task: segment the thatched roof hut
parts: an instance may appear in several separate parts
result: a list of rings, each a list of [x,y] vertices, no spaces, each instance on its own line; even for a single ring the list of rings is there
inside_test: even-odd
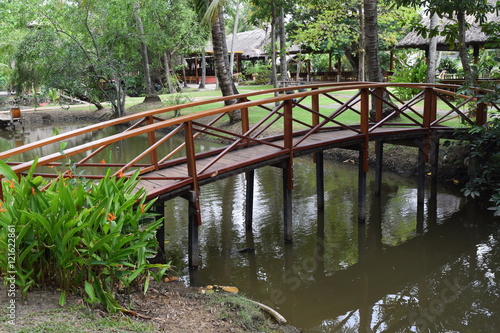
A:
[[[254,30],[242,32],[235,35],[234,48],[236,71],[241,73],[241,65],[242,61],[249,61],[254,62],[258,60],[267,60],[269,56],[267,53],[271,42],[270,31],[263,29],[254,29]],[[186,79],[189,82],[199,82],[201,74],[199,55],[184,59],[187,61]],[[207,79],[207,83],[215,83],[215,68],[211,57],[213,54],[213,46],[210,40],[205,47],[205,51],[207,55],[207,66],[206,71]],[[296,45],[293,45],[287,49],[287,54],[295,54],[300,52],[300,48]],[[228,34],[226,41],[229,53],[231,53],[231,48],[233,36]],[[287,55],[287,60],[291,58]]]
[[[270,32],[264,29],[257,29],[249,31],[241,32],[235,35],[234,46],[234,53],[239,54],[240,59],[255,59],[264,58],[267,54],[266,47],[271,43]],[[301,50],[297,45],[293,45],[286,51],[289,53],[297,53]],[[233,36],[232,34],[226,37],[226,40],[228,48],[228,52],[231,52],[231,47]],[[213,47],[211,42],[209,42],[205,49],[207,53],[213,53]]]
[[[466,33],[466,42],[468,46],[472,46],[476,49],[480,47],[489,48],[500,48],[500,39],[495,39],[485,34],[479,24],[475,23],[473,17],[469,17],[468,20],[470,27]],[[400,40],[396,46],[398,48],[415,48],[425,50],[427,50],[429,46],[429,38],[424,38],[415,31],[410,31],[404,38]],[[437,49],[440,51],[447,51],[451,50],[450,44],[446,42],[444,36],[438,35],[437,38]],[[488,22],[496,22],[500,23],[500,16],[493,14],[488,14],[487,19]],[[443,27],[452,22],[448,19],[440,19],[438,24],[440,32],[445,28]],[[422,23],[424,26],[429,27],[430,23],[429,18],[425,18]]]

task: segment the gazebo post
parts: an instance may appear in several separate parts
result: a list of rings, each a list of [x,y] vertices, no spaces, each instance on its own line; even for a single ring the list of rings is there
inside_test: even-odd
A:
[[[474,64],[476,64],[477,65],[479,61],[479,45],[475,44],[474,46],[473,44],[473,50]]]

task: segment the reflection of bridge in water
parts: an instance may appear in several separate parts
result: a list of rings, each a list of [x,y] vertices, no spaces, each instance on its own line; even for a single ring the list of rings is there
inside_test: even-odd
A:
[[[323,171],[323,151],[334,147],[359,150],[358,218],[361,223],[366,219],[366,173],[368,169],[369,141],[376,143],[376,193],[380,194],[382,172],[383,144],[387,142],[419,147],[418,201],[423,203],[426,163],[430,162],[433,177],[437,172],[437,157],[440,138],[448,137],[463,124],[484,124],[487,118],[487,105],[477,101],[480,90],[473,96],[459,96],[445,89],[456,86],[444,85],[401,84],[396,86],[418,89],[419,93],[409,101],[402,101],[390,92],[395,84],[359,83],[338,83],[318,85],[301,86],[301,91],[291,94],[277,94],[284,91],[293,91],[296,87],[282,88],[196,102],[149,111],[104,122],[58,135],[0,153],[0,159],[13,159],[19,154],[50,145],[54,145],[54,152],[38,159],[39,173],[47,177],[56,177],[53,170],[64,170],[64,160],[76,155],[78,168],[87,170],[84,175],[91,179],[101,178],[103,173],[95,169],[112,168],[117,176],[127,176],[137,171],[140,175],[138,186],[146,189],[148,199],[158,198],[158,210],[164,201],[180,195],[189,201],[189,260],[191,266],[198,266],[198,227],[202,221],[199,202],[200,186],[240,173],[246,173],[246,224],[249,229],[252,223],[254,169],[273,165],[282,169],[284,241],[292,241],[292,216],[291,195],[293,187],[293,159],[297,156],[313,154],[316,162],[318,209],[324,208]],[[139,136],[147,136],[147,144],[137,156],[126,163],[102,161],[114,144]],[[59,143],[113,126],[135,122],[123,132],[73,146],[68,145],[61,153]],[[195,149],[195,141],[208,138],[220,142],[222,147],[209,150]],[[223,120],[226,114],[241,110],[241,124],[230,126]],[[174,148],[170,148],[163,157],[158,152],[180,134],[184,134],[184,143]],[[188,112],[195,107],[203,111],[165,120],[159,117],[179,110]],[[34,161],[11,163],[16,174],[26,172]],[[237,101],[234,105],[225,106],[219,104],[232,99]],[[163,245],[163,231],[157,235]],[[338,91],[351,97],[338,97]],[[460,100],[455,106],[450,99]],[[283,128],[277,135],[276,126]],[[498,110],[497,105],[488,106]]]
[[[343,332],[346,327],[353,328],[353,323],[362,324],[356,331],[365,332],[376,323],[401,325],[401,331],[410,326],[410,314],[415,311],[419,315],[411,320],[420,319],[420,313],[436,298],[441,299],[440,292],[446,287],[446,298],[454,295],[448,286],[455,283],[455,278],[460,276],[460,286],[468,285],[479,269],[474,260],[478,244],[487,241],[492,229],[487,226],[489,213],[479,214],[473,202],[454,195],[439,193],[435,196],[426,196],[426,204],[413,207],[411,202],[401,203],[397,198],[401,193],[415,194],[416,189],[407,189],[408,184],[401,185],[401,192],[397,191],[398,186],[389,186],[384,181],[383,196],[368,197],[368,223],[351,224],[342,219],[346,215],[331,217],[343,208],[342,200],[327,204],[326,211],[315,214],[299,202],[308,198],[310,194],[293,196],[309,222],[297,221],[295,235],[300,234],[300,239],[293,244],[278,245],[273,239],[278,233],[276,225],[269,227],[271,218],[257,224],[253,232],[241,230],[239,221],[233,222],[240,213],[221,202],[221,217],[204,228],[201,269],[190,271],[190,285],[199,286],[217,282],[240,286],[247,296],[271,306],[307,332],[314,327],[313,332]],[[387,238],[392,223],[386,213],[394,207],[394,200],[401,204],[398,208],[407,207],[412,211],[400,219],[410,218],[412,228],[407,240],[389,245]],[[309,182],[309,176],[298,172],[297,187]],[[211,197],[217,198],[223,187],[210,186]],[[233,193],[227,197],[235,199],[241,190],[239,177]],[[442,205],[451,202],[456,209],[443,211]],[[377,316],[391,314],[402,322],[392,323],[393,318]],[[241,248],[255,249],[255,252],[236,253]],[[458,303],[449,301],[448,310],[455,309]],[[470,265],[463,265],[464,258],[470,260]],[[330,193],[335,194],[332,184],[330,180]],[[178,241],[178,233],[170,236]],[[204,209],[210,206],[205,199]],[[262,176],[263,170],[257,177],[258,182]],[[357,196],[349,191],[347,196]],[[330,321],[331,326],[321,326]],[[346,227],[345,223],[355,228]],[[275,206],[271,204],[264,209]]]

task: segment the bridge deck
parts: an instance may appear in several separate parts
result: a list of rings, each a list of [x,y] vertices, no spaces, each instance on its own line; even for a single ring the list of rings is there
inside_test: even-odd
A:
[[[199,184],[206,184],[236,174],[269,165],[275,165],[286,160],[290,157],[285,149],[263,144],[241,148],[228,152],[207,169],[202,175],[198,175]],[[189,178],[187,164],[182,163],[144,174],[136,187],[143,188],[147,191],[149,198],[160,197],[171,197],[189,188]],[[312,134],[297,145],[295,144],[303,139],[303,136],[295,136],[293,140],[294,144],[294,156],[298,156],[309,153],[326,150],[331,148],[351,146],[363,142],[365,136],[349,130],[337,130]],[[370,135],[369,139],[374,140],[379,136],[384,136],[385,140],[392,138],[403,139],[422,135],[422,129],[396,128],[376,128]],[[214,158],[214,156],[196,158],[196,169],[200,170],[206,166]],[[275,146],[283,147],[284,139],[272,141]]]

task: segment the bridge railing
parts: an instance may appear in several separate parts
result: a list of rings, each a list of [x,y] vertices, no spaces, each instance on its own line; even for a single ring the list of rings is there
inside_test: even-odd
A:
[[[61,143],[76,137],[98,132],[108,127],[129,124],[122,132],[89,142],[65,148],[44,156],[38,156],[38,167],[47,167],[38,173],[47,177],[57,177],[56,170],[66,177],[73,176],[68,167],[68,159],[75,159],[73,166],[80,169],[87,168],[91,170],[113,168],[116,176],[125,176],[139,169],[142,175],[170,166],[186,163],[189,176],[172,177],[182,182],[187,182],[210,176],[210,168],[229,151],[259,144],[273,148],[272,152],[263,158],[286,155],[293,156],[293,152],[302,142],[315,133],[333,131],[347,131],[368,141],[371,134],[378,129],[388,127],[406,127],[412,130],[430,131],[434,128],[453,128],[468,124],[484,124],[488,109],[499,110],[497,104],[480,102],[481,90],[470,96],[459,95],[448,90],[457,86],[448,85],[400,84],[348,82],[280,88],[194,102],[144,112],[106,121],[83,128],[51,137],[0,153],[0,159],[11,161],[23,154],[51,144]],[[139,136],[146,137],[146,144],[138,155],[127,161],[106,161],[101,157],[117,143]],[[417,94],[408,101],[401,100],[391,91],[395,86],[419,90]],[[221,147],[207,151],[196,151],[195,143],[201,139],[221,142]],[[34,162],[34,158],[28,161],[9,162],[17,174],[27,171]],[[228,126],[227,114],[233,112],[241,112],[241,123]],[[165,150],[160,149],[184,132],[184,143]],[[205,106],[206,110],[173,118],[174,113],[180,110],[186,111]],[[104,172],[85,173],[86,178],[101,178]],[[202,157],[212,157],[202,167],[195,162]],[[214,103],[225,103],[230,100],[237,103],[213,108]],[[452,99],[462,101],[455,104]]]

